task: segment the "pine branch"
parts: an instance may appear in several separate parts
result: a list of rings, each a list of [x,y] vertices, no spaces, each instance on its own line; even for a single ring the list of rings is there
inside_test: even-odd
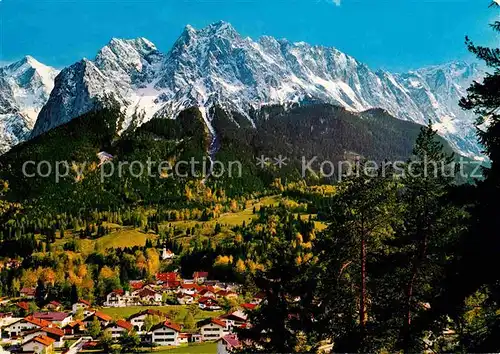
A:
[[[494,30],[500,32],[500,21],[495,21],[494,23],[490,25]]]

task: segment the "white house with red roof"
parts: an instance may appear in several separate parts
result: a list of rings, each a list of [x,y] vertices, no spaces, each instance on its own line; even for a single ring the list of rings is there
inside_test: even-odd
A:
[[[46,327],[51,327],[54,325],[50,322],[45,320],[35,318],[32,316],[28,316],[20,319],[18,321],[14,322],[7,326],[3,329],[4,333],[9,335],[11,337],[15,337],[20,335],[25,332]]]
[[[162,302],[162,294],[154,290],[149,287],[144,287],[144,288],[134,293],[134,296],[136,296],[140,302],[140,303],[145,304],[143,303],[154,305],[160,305]]]
[[[238,310],[226,314],[219,317],[226,322],[228,328],[232,329],[235,328],[240,328],[244,327],[248,325],[248,318],[247,314],[243,311],[242,310]]]
[[[181,285],[179,290],[182,294],[193,295],[197,294],[202,288],[197,284],[187,284],[185,283]]]
[[[36,288],[26,287],[20,290],[20,295],[22,298],[29,299],[34,299],[36,290],[34,289]]]
[[[209,297],[202,297],[198,299],[198,305],[200,309],[212,311],[220,310],[221,308],[219,304],[216,299]]]
[[[207,288],[202,288],[198,293],[200,296],[205,297],[212,298],[216,298],[215,290],[213,291],[212,291]]]
[[[50,301],[48,305],[46,306],[47,308],[48,309],[52,311],[59,311],[63,307],[61,303],[57,301]]]
[[[58,327],[45,327],[41,328],[38,328],[23,334],[23,341],[26,342],[36,337],[43,336],[50,338],[54,340],[54,347],[59,348],[64,347],[64,336],[65,334],[63,330]]]
[[[125,307],[127,306],[129,301],[130,301],[130,294],[120,289],[118,289],[111,292],[106,296],[106,300],[103,305],[106,307]]]
[[[73,314],[75,314],[79,311],[83,309],[85,317],[89,312],[91,312],[91,303],[88,301],[83,299],[79,299],[77,302],[72,305],[72,310]]]
[[[257,295],[256,293],[250,303],[255,304],[257,305],[261,303],[265,298],[266,297],[264,292],[258,292]]]
[[[195,281],[196,282],[201,283],[205,282],[208,278],[208,272],[202,271],[198,271],[193,273],[193,278]]]
[[[191,304],[195,302],[195,296],[188,294],[178,293],[176,297],[177,301],[180,305],[187,305]]]
[[[41,353],[49,353],[53,352],[54,344],[54,339],[44,336],[37,336],[27,341],[21,345],[21,352],[38,354]]]
[[[211,318],[198,322],[197,326],[200,330],[200,332],[203,341],[215,341],[230,333],[230,331],[227,326],[227,323],[223,320],[216,318]]]
[[[168,320],[151,327],[151,339],[153,343],[159,346],[177,346],[180,344],[180,340],[181,326]]]
[[[133,326],[130,322],[123,320],[117,320],[116,322],[112,322],[106,326],[105,331],[109,332],[114,339],[119,338],[125,333],[129,333],[133,330]]]

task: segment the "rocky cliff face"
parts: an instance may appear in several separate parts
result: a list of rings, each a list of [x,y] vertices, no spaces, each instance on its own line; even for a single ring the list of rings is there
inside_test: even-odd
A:
[[[7,151],[10,147],[28,138],[33,127],[40,110],[46,102],[54,85],[54,79],[58,71],[50,67],[43,65],[30,56],[28,56],[19,61],[4,67],[0,68],[0,153]]]

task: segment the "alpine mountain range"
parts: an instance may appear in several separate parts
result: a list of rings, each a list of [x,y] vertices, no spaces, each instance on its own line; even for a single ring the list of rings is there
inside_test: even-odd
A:
[[[373,71],[366,65],[334,48],[317,46],[264,36],[256,41],[242,36],[228,23],[222,21],[197,30],[188,25],[169,51],[165,53],[158,50],[153,43],[144,38],[130,39],[113,39],[99,51],[93,60],[84,59],[60,71],[42,64],[30,56],[0,69],[0,153],[5,152],[14,145],[65,123],[83,114],[112,102],[120,106],[126,117],[121,126],[121,131],[138,126],[154,118],[174,118],[183,110],[193,106],[199,108],[209,131],[216,134],[211,124],[210,108],[217,104],[230,114],[236,113],[246,118],[255,127],[257,123],[251,113],[266,106],[300,104],[319,102],[335,104],[357,113],[373,108],[381,108],[397,118],[423,124],[429,121],[457,152],[468,157],[481,158],[481,149],[475,134],[474,115],[461,109],[457,104],[473,80],[479,80],[486,74],[478,65],[456,62],[395,74],[383,70]]]

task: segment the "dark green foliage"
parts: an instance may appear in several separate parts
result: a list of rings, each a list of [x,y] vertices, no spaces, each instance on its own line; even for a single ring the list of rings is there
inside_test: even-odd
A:
[[[459,349],[464,352],[498,352],[500,348],[500,320],[499,316],[500,302],[500,278],[496,270],[500,252],[500,240],[498,233],[500,222],[498,215],[500,196],[500,56],[500,49],[476,46],[467,38],[468,49],[487,64],[490,71],[482,82],[474,82],[468,90],[468,94],[460,103],[463,108],[474,111],[477,115],[478,136],[491,162],[490,168],[485,169],[485,180],[480,182],[472,192],[473,205],[470,209],[471,216],[469,230],[462,238],[457,251],[461,256],[448,268],[448,275],[444,283],[443,294],[432,303],[435,309],[434,313],[435,317],[447,315],[457,323],[460,333]],[[467,304],[472,296],[479,294],[483,299],[474,306],[484,308],[483,312],[472,319],[466,316],[468,309]],[[492,3],[493,8],[498,12],[498,4]],[[494,30],[498,31],[498,22],[493,25]],[[487,117],[488,125],[482,125]]]
[[[9,153],[0,156],[0,175],[7,180],[14,181],[8,195],[9,199],[20,200],[29,199],[44,196],[44,203],[49,204],[54,198],[54,203],[61,202],[68,202],[63,198],[68,198],[73,192],[84,193],[85,188],[76,191],[72,178],[61,179],[60,183],[56,183],[54,174],[46,178],[38,176],[32,177],[23,176],[23,164],[27,161],[33,161],[37,164],[41,161],[48,161],[54,170],[56,161],[97,162],[96,154],[100,151],[109,149],[115,136],[115,125],[120,113],[114,110],[102,110],[88,113],[70,122],[13,148]],[[26,171],[30,174],[34,172],[33,165],[28,165]],[[43,169],[44,174],[47,169]]]

